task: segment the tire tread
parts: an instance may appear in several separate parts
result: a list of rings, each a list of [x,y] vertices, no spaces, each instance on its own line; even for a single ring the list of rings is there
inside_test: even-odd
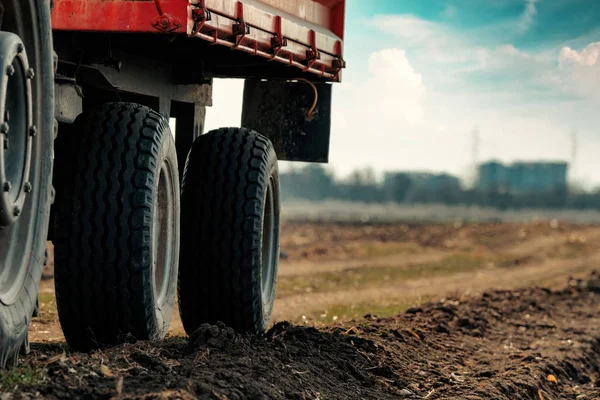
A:
[[[91,111],[84,116],[83,141],[79,153],[79,163],[73,175],[73,186],[64,185],[62,197],[71,199],[72,203],[57,202],[55,244],[55,280],[60,322],[67,342],[74,348],[87,349],[103,345],[112,345],[129,339],[148,340],[160,340],[166,332],[163,326],[158,327],[151,281],[151,240],[152,194],[154,190],[154,178],[160,165],[159,150],[166,132],[170,132],[164,118],[147,107],[129,103],[108,103]]]
[[[265,184],[273,173],[278,178],[276,155],[270,141],[254,131],[242,128],[223,128],[208,133],[197,138],[187,159],[182,186],[182,241],[179,272],[179,305],[181,318],[186,331],[189,335],[202,323],[214,323],[221,321],[239,331],[259,333],[265,330],[271,311],[263,309],[260,287],[260,265],[261,255],[260,240]],[[277,206],[276,213],[278,218],[280,210]],[[275,191],[278,198],[278,183]]]

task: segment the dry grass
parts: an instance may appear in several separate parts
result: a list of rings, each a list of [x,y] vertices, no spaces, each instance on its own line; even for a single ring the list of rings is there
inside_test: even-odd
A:
[[[278,281],[278,294],[282,296],[304,293],[320,293],[352,288],[362,288],[372,286],[377,286],[383,283],[387,284],[400,281],[452,274],[477,270],[492,262],[492,260],[481,256],[465,254],[455,254],[437,262],[408,266],[373,267],[369,266],[336,272],[320,273],[289,278],[283,278]]]

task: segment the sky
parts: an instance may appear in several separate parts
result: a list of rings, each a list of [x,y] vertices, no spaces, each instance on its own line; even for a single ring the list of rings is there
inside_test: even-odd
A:
[[[444,172],[457,175],[467,181],[473,177],[475,163],[492,159],[507,162],[522,160],[554,160],[570,162],[570,181],[589,188],[600,185],[600,0],[347,0],[344,57],[348,63],[341,82],[333,86],[332,125],[329,168],[341,178],[358,169],[372,167],[377,174],[399,170]],[[220,80],[214,83],[214,106],[207,111],[206,129],[240,125],[242,81]],[[282,169],[289,168],[289,163],[282,163]]]

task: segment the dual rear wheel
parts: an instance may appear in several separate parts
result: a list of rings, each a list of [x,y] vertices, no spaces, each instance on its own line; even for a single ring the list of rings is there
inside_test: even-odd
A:
[[[28,349],[27,331],[36,309],[36,298],[44,262],[51,203],[55,203],[55,283],[60,322],[69,345],[84,349],[131,340],[160,340],[166,335],[177,296],[184,329],[191,334],[201,323],[221,320],[240,332],[261,332],[266,328],[273,304],[279,252],[279,187],[276,156],[270,142],[258,133],[243,129],[222,129],[202,135],[195,142],[187,160],[185,178],[180,189],[175,145],[166,119],[140,104],[108,103],[81,115],[73,126],[61,131],[54,149],[56,126],[54,118],[54,70],[49,0],[0,0],[0,368],[16,363],[19,352]],[[53,153],[56,194],[52,191]]]
[[[279,186],[276,156],[270,142],[258,133],[244,129],[223,129],[210,132],[197,138],[188,156],[180,190],[175,144],[168,123],[162,116],[143,106],[125,103],[113,103],[100,106],[80,116],[71,129],[72,137],[61,138],[70,145],[56,146],[67,154],[56,154],[57,166],[63,173],[57,187],[55,237],[55,282],[60,323],[68,343],[74,348],[85,349],[132,340],[161,340],[167,334],[176,297],[185,331],[190,334],[203,323],[223,322],[239,331],[259,333],[266,328],[273,305],[279,252]]]

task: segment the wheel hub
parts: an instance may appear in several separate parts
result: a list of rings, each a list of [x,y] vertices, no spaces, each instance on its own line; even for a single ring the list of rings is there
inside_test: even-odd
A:
[[[170,271],[173,263],[172,256],[173,249],[172,247],[176,204],[175,203],[173,193],[173,184],[170,172],[172,170],[167,160],[164,160],[161,166],[158,178],[158,184],[156,190],[156,198],[155,205],[153,209],[153,284],[155,296],[155,300],[157,304],[162,304],[166,297],[168,289]]]
[[[36,133],[36,129],[32,122],[32,98],[31,81],[35,74],[29,67],[24,45],[18,36],[9,32],[0,32],[0,229],[14,224],[20,215],[27,195],[32,189],[29,179],[32,149],[32,138]]]

